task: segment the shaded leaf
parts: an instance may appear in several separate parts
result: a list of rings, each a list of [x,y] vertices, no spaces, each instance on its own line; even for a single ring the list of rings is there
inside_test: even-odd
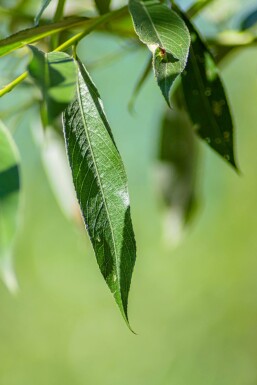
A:
[[[35,18],[35,22],[36,26],[38,24],[43,13],[48,6],[52,0],[43,0],[41,5],[40,9]]]
[[[104,14],[110,11],[110,6],[111,0],[95,0],[95,4],[100,14]]]
[[[102,108],[102,103],[96,88],[83,65],[78,61],[78,74],[77,93],[75,101],[70,104],[64,113],[64,130],[66,145],[76,192],[83,216],[96,256],[100,269],[126,321],[127,321],[127,310],[128,296],[133,268],[136,256],[136,249],[133,230],[130,215],[130,209],[126,175],[122,161],[113,139],[110,128]]]
[[[245,17],[242,21],[241,24],[241,30],[243,30],[243,31],[251,28],[256,25],[257,21],[257,8],[249,13]]]
[[[190,36],[184,21],[173,11],[165,5],[156,0],[129,0],[129,8],[133,21],[136,32],[142,42],[146,44],[153,54],[153,65],[158,84],[169,106],[170,104],[170,92],[172,84],[177,77],[184,69],[186,65],[189,50],[190,40]]]
[[[88,26],[93,22],[92,20],[84,17],[70,17],[59,22],[31,28],[25,29],[18,32],[4,39],[0,40],[0,56],[3,56],[19,48],[21,48],[29,44],[33,43],[46,37],[65,30],[83,25]]]
[[[165,233],[165,238],[170,242],[176,243],[180,240],[184,227],[188,220],[191,216],[192,210],[195,206],[195,187],[197,156],[197,144],[188,115],[184,111],[175,107],[171,110],[167,110],[163,118],[161,129],[160,147],[158,169],[157,168],[159,182],[158,184],[161,195],[166,207],[166,220],[164,229]]]
[[[12,270],[12,253],[17,227],[20,192],[20,180],[19,169],[18,152],[15,144],[11,136],[1,121],[0,123],[0,269],[3,279],[10,290],[15,291],[17,287],[16,279]]]
[[[233,147],[233,124],[229,106],[225,91],[219,73],[218,69],[211,54],[201,38],[198,32],[187,18],[185,21],[191,34],[191,44],[190,53],[187,66],[182,76],[182,82],[185,99],[190,116],[196,131],[209,145],[232,165],[237,168],[235,163]]]
[[[35,46],[30,46],[34,56],[28,66],[28,71],[42,91],[46,113],[45,115],[47,119],[46,124],[50,123],[64,110],[74,97],[76,86],[76,66],[72,57],[63,52],[55,52],[45,53],[39,50]]]

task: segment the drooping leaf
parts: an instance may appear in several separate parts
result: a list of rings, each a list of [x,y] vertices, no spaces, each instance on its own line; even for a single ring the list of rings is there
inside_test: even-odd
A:
[[[40,8],[35,18],[35,23],[37,26],[43,13],[48,6],[50,4],[51,0],[43,0]]]
[[[169,106],[170,104],[170,93],[171,87],[176,78],[184,69],[186,65],[189,50],[190,40],[190,36],[184,21],[173,11],[164,4],[162,4],[157,0],[129,0],[129,8],[133,21],[136,32],[142,42],[146,44],[153,54],[153,65],[158,84]]]
[[[1,121],[0,122],[0,273],[7,286],[11,291],[15,291],[17,287],[15,276],[12,269],[12,254],[15,237],[17,229],[18,213],[19,215],[20,182],[18,152],[15,144],[10,134]]]
[[[55,52],[45,53],[39,50],[35,46],[30,46],[34,56],[28,66],[28,71],[42,91],[43,99],[46,109],[47,123],[50,123],[64,110],[74,97],[76,86],[76,80],[77,76],[75,63],[72,57],[63,52]]]
[[[4,39],[0,40],[0,56],[4,56],[17,49],[25,46],[47,37],[65,30],[81,26],[90,26],[94,19],[90,19],[83,17],[70,17],[59,22],[45,25],[36,27],[29,28],[18,32]]]
[[[110,6],[111,0],[95,0],[95,4],[100,14],[104,14],[110,11]]]
[[[218,153],[227,161],[236,168],[233,146],[233,123],[228,102],[221,78],[213,57],[197,31],[190,21],[184,16],[188,28],[191,34],[191,44],[188,62],[186,69],[182,75],[182,82],[184,95],[188,110],[196,132]]]
[[[166,207],[166,219],[164,229],[166,240],[172,243],[177,243],[181,238],[184,227],[190,217],[195,206],[195,191],[197,156],[197,145],[195,136],[192,129],[192,125],[185,111],[174,107],[166,112],[163,118],[161,129],[159,160],[157,170],[158,184],[161,195]]]
[[[76,98],[64,112],[64,128],[65,140],[76,192],[83,216],[96,256],[100,269],[110,289],[113,294],[123,316],[127,321],[127,310],[128,296],[133,268],[136,256],[136,249],[133,230],[130,215],[130,210],[127,180],[122,160],[114,142],[110,128],[102,108],[102,103],[96,88],[83,65],[78,61],[78,77]]]

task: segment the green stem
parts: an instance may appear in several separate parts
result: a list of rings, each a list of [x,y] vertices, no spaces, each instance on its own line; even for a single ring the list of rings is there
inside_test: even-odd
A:
[[[28,72],[26,71],[11,82],[7,85],[0,89],[0,97],[4,95],[9,92],[24,80],[25,80],[28,75]]]
[[[100,25],[107,21],[112,19],[114,17],[112,16],[117,16],[124,13],[127,9],[127,5],[115,11],[105,14],[97,19],[88,29],[75,35],[64,43],[57,47],[54,51],[59,52],[67,49],[71,46],[78,43],[80,40],[94,30]],[[28,71],[26,71],[15,79],[12,82],[0,89],[0,97],[8,93],[9,92],[24,80],[26,79],[28,75]]]
[[[125,6],[115,11],[105,14],[98,18],[96,20],[89,28],[82,32],[78,33],[55,49],[55,51],[60,51],[65,50],[74,44],[78,42],[84,37],[94,30],[99,26],[104,23],[113,18],[113,16],[117,16],[123,13],[127,10],[127,6]]]
[[[64,8],[66,0],[59,0],[58,3],[55,14],[53,20],[55,22],[59,21],[63,16],[64,10]]]
[[[59,0],[57,6],[53,20],[54,22],[58,22],[61,18],[62,19],[64,12],[64,8],[66,0]],[[59,35],[53,35],[51,41],[51,46],[52,50],[56,48],[58,46],[59,40]]]

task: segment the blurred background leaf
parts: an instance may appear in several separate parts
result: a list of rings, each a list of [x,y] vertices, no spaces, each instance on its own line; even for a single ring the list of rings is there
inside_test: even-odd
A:
[[[16,292],[18,287],[13,267],[13,254],[14,242],[18,227],[20,195],[20,175],[19,168],[18,151],[10,133],[0,120],[0,203],[0,272],[5,283],[11,292]]]
[[[36,25],[39,24],[40,19],[44,11],[48,6],[52,0],[43,0],[40,8],[35,18],[35,23]]]
[[[157,171],[158,183],[159,189],[165,206],[165,219],[163,228],[165,240],[168,244],[176,244],[181,240],[185,224],[187,223],[190,218],[195,207],[196,202],[195,179],[197,171],[197,145],[196,140],[191,122],[185,111],[173,104],[173,109],[167,111],[164,115],[161,128],[159,160]]]

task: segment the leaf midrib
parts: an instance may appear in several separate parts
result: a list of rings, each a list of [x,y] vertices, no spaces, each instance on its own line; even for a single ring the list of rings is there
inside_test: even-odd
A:
[[[150,21],[151,25],[152,25],[153,29],[155,32],[159,41],[159,45],[163,46],[163,44],[159,34],[152,21],[151,15],[149,13],[145,4],[142,4],[142,8],[144,9],[147,16]],[[165,76],[165,87],[166,91],[170,88],[166,86],[168,85],[167,76],[166,76]],[[168,64],[166,62],[165,64],[165,71],[166,75],[167,75]],[[167,95],[169,99],[169,89]]]
[[[156,28],[155,29],[155,25],[153,24],[151,16],[148,11],[147,8],[143,2],[143,4],[141,3],[142,4],[142,8],[144,9],[147,16],[150,21],[151,24],[153,29],[155,32],[159,41],[160,45],[162,45],[162,41]]]
[[[102,185],[100,174],[98,170],[97,164],[89,135],[88,134],[88,127],[85,119],[83,107],[80,90],[80,82],[78,79],[77,86],[78,100],[80,109],[84,128],[85,128],[85,132],[89,146],[92,156],[93,163],[96,171],[98,182],[99,180],[99,185],[104,205],[106,210],[107,216],[111,231],[112,240],[114,248],[115,262],[115,267],[119,289],[119,294],[121,289],[120,284],[120,278],[119,273],[117,268],[118,264],[117,249],[111,220],[108,207],[104,193],[104,191]],[[123,306],[123,302],[121,297],[122,308]]]

